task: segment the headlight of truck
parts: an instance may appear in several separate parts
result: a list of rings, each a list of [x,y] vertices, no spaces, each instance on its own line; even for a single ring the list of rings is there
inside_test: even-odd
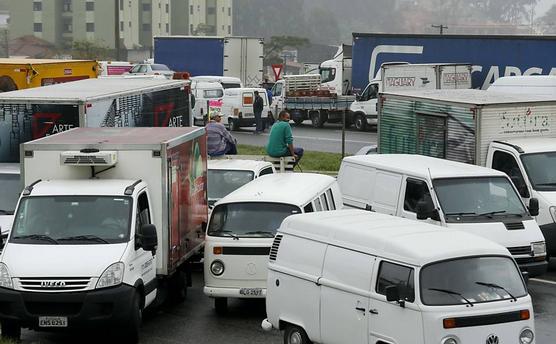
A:
[[[0,263],[0,287],[11,289],[13,289],[13,284],[7,267],[4,263]]]
[[[220,261],[220,260],[216,260],[211,264],[210,269],[213,275],[218,276],[222,275],[225,269],[223,262]]]
[[[446,337],[448,338],[444,338],[441,342],[441,344],[459,344],[458,340],[454,337]]]
[[[120,262],[113,264],[106,269],[101,276],[98,281],[96,287],[97,289],[110,287],[119,285],[123,282],[124,268],[125,268],[124,263]]]
[[[544,241],[540,242],[535,242],[531,243],[533,255],[536,256],[545,256],[546,254],[546,245]]]
[[[533,342],[534,337],[534,333],[529,329],[524,329],[520,334],[519,338],[520,344],[529,344]]]

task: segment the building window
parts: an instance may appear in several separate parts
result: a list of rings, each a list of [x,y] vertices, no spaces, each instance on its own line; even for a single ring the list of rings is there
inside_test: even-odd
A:
[[[66,33],[71,33],[73,32],[72,23],[70,22],[67,22],[63,23],[63,32]]]
[[[124,30],[124,22],[122,21],[120,21],[120,31],[123,32]]]
[[[128,27],[131,28],[132,24],[130,20],[128,23]]]
[[[194,30],[194,28],[193,24],[190,24],[190,34],[193,34]]]
[[[193,5],[190,5],[190,15],[193,15],[194,9]]]
[[[145,11],[151,11],[151,4],[147,3],[143,3],[142,6],[142,10]]]
[[[225,13],[225,7],[222,7],[222,13]]]
[[[151,31],[151,25],[148,23],[143,23],[142,26],[142,30],[145,31]]]
[[[169,4],[166,4],[165,7],[165,12],[168,13],[169,13]]]
[[[169,25],[167,22],[165,28],[166,33],[169,33]]]
[[[42,32],[42,23],[34,23],[33,26],[33,31],[36,32]]]
[[[228,25],[228,34],[231,35],[232,34],[231,25]]]
[[[225,30],[225,25],[222,25],[222,31]]]
[[[95,7],[95,3],[90,1],[87,1],[86,4],[86,11],[94,11]]]
[[[94,32],[95,30],[95,24],[93,23],[86,23],[86,32]]]
[[[158,26],[159,31],[161,28],[161,24],[159,21]]]
[[[63,3],[63,12],[72,12],[72,1],[70,0],[64,0]]]
[[[34,1],[33,4],[33,11],[42,11],[42,2],[36,1]]]
[[[123,0],[120,0],[119,2],[119,6],[120,10],[123,10],[124,5],[123,4]]]
[[[232,11],[231,12],[231,7],[228,7],[228,16],[231,17]]]
[[[207,7],[207,15],[215,15],[216,13],[216,8],[214,7]]]

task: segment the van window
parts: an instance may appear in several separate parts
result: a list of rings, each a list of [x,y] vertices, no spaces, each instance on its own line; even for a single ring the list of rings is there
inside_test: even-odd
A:
[[[425,181],[414,179],[408,178],[406,182],[406,187],[404,201],[404,210],[414,213],[416,213],[417,205],[419,201],[424,200],[426,203],[428,211],[434,209],[434,205],[430,194],[429,189]]]
[[[521,159],[533,188],[539,191],[556,191],[556,176],[553,172],[556,165],[556,152],[543,152],[541,153],[527,154],[521,155]]]
[[[510,154],[502,151],[495,151],[493,155],[492,168],[505,173],[508,175],[516,187],[521,196],[522,197],[526,198],[530,197],[526,184],[517,162],[514,157]]]
[[[135,227],[136,236],[139,232],[141,227],[145,224],[151,224],[151,221],[149,211],[149,207],[148,198],[146,192],[144,192],[139,195],[138,200],[136,212],[136,229]]]
[[[232,82],[225,83],[227,82],[222,82],[221,84],[224,89],[230,89],[237,88],[241,88],[241,84],[237,83],[230,83]]]
[[[326,198],[325,194],[322,194],[320,197],[321,202],[323,209],[324,210],[328,210],[330,209]]]
[[[414,302],[415,298],[414,287],[414,269],[412,268],[392,263],[383,261],[380,266],[376,288],[376,292],[383,295],[386,295],[386,288],[390,286],[394,286],[398,287],[401,299],[410,302]]]
[[[336,209],[333,194],[331,189],[328,189],[326,192],[327,197],[329,202],[330,210],[334,210]]]
[[[264,169],[260,172],[259,176],[268,175],[268,174],[272,174],[274,173],[272,167],[269,167]]]
[[[313,208],[312,203],[308,203],[304,208],[304,212],[307,213],[313,212],[314,211]]]
[[[221,98],[223,95],[223,90],[221,89],[213,89],[209,90],[204,90],[203,93],[204,98],[210,99],[215,98]]]
[[[322,211],[322,206],[319,198],[316,198],[314,201],[315,211]]]
[[[282,94],[283,85],[281,83],[277,83],[273,86],[272,91],[273,96],[281,96]]]

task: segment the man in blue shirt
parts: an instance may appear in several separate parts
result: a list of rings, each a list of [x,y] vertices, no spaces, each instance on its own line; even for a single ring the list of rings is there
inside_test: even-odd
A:
[[[206,125],[207,139],[207,152],[209,156],[218,156],[227,154],[229,155],[233,155],[237,154],[236,141],[234,137],[227,131],[225,127],[221,122],[221,114],[217,114],[212,117],[210,122]]]

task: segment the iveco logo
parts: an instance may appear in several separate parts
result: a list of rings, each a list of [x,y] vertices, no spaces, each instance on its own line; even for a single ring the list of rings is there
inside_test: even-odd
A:
[[[65,287],[66,283],[63,281],[41,281],[41,287],[44,288],[50,288]]]
[[[499,344],[499,337],[496,335],[492,334],[487,337],[486,344]]]

